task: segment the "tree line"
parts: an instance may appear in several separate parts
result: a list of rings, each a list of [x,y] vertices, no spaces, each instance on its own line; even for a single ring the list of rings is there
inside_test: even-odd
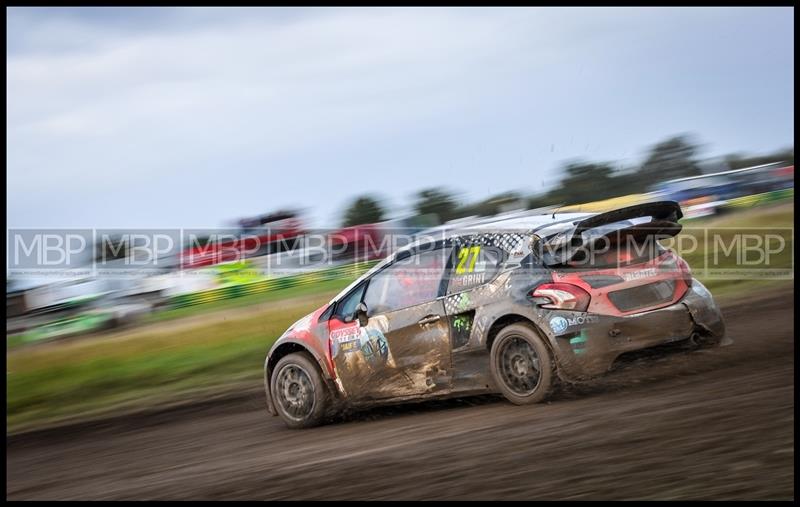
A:
[[[492,216],[510,207],[532,209],[546,206],[580,204],[623,195],[647,192],[656,183],[673,179],[703,174],[702,163],[698,158],[701,148],[690,136],[683,134],[671,137],[652,146],[641,164],[631,167],[623,167],[613,162],[596,162],[579,159],[567,161],[559,168],[561,176],[557,185],[548,192],[531,195],[524,195],[515,191],[504,192],[477,202],[461,202],[455,193],[445,188],[429,188],[415,193],[413,209],[417,215],[430,215],[435,217],[439,223],[470,216]],[[386,211],[378,198],[368,195],[363,195],[354,199],[344,213],[343,226],[380,222],[386,218]],[[714,172],[729,169],[735,169],[776,162],[794,163],[793,147],[760,156],[747,156],[736,153],[725,156],[716,162]]]

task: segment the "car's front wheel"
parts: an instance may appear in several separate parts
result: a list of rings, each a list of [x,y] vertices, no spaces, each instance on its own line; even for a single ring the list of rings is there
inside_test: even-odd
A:
[[[521,405],[536,403],[545,400],[549,395],[553,385],[554,373],[553,362],[548,348],[538,333],[529,325],[519,323],[507,326],[500,331],[492,343],[490,356],[492,373],[495,383],[503,395],[514,404]]]
[[[291,353],[280,359],[274,368],[270,384],[273,401],[278,412],[289,428],[305,428],[315,426],[322,422],[329,404],[329,398],[328,393],[317,366],[306,353]]]

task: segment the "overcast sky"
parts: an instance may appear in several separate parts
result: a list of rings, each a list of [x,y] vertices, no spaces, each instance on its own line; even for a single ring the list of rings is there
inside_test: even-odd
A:
[[[675,133],[693,132],[704,145],[704,157],[736,152],[761,153],[794,145],[793,8],[615,8],[403,9],[169,8],[101,9],[11,8],[7,10],[7,184],[8,227],[215,227],[240,217],[286,207],[306,207],[312,225],[336,225],[348,200],[361,193],[380,195],[395,214],[404,212],[416,190],[444,185],[474,200],[506,190],[541,192],[557,181],[559,162],[576,157],[637,163],[649,145]]]

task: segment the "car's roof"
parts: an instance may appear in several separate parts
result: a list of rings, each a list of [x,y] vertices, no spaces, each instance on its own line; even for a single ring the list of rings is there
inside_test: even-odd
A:
[[[412,248],[432,241],[472,236],[483,233],[516,233],[520,234],[535,233],[541,236],[548,236],[569,228],[576,222],[597,214],[595,213],[571,213],[523,214],[519,213],[514,216],[500,217],[494,217],[462,223],[448,224],[420,233],[417,241],[402,249]]]
[[[382,260],[350,284],[332,299],[331,303],[351,290],[364,279],[394,260],[398,253],[434,242],[460,237],[464,237],[487,232],[500,233],[535,233],[546,237],[570,228],[575,222],[597,214],[595,213],[545,213],[518,212],[499,217],[492,217],[470,221],[460,221],[454,224],[436,227],[420,233],[417,240],[399,249]]]

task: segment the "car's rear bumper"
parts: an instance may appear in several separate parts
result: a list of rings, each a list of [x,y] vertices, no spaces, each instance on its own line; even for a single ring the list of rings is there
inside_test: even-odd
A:
[[[582,323],[569,327],[567,333],[552,337],[551,340],[561,376],[567,379],[579,379],[593,376],[606,372],[617,357],[624,353],[695,337],[725,346],[733,342],[726,335],[722,316],[709,291],[699,282],[695,280],[688,292],[680,301],[667,307],[624,317],[620,317],[591,314],[582,314]],[[554,311],[550,318],[562,316],[576,322],[575,313]]]

